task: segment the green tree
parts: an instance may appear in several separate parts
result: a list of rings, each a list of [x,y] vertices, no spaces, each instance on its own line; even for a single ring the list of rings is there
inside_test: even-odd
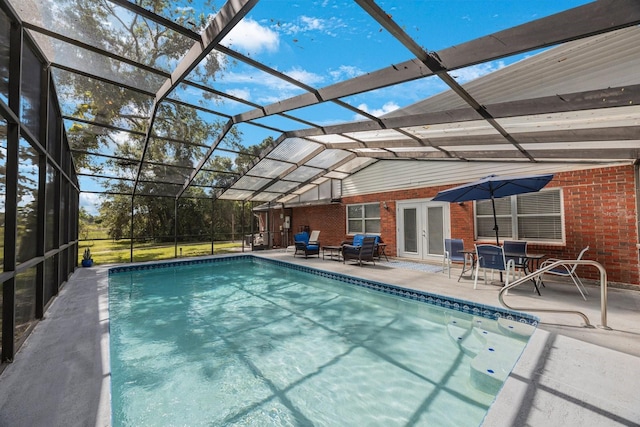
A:
[[[145,137],[154,98],[103,81],[68,72],[58,72],[56,83],[61,97],[73,100],[74,108],[69,114],[82,120],[68,127],[67,131],[71,145],[76,150],[74,158],[77,167],[88,172],[104,175],[103,186],[108,193],[100,209],[100,219],[112,238],[117,239],[130,236],[131,213],[133,208],[134,237],[151,237],[163,241],[174,235],[175,195],[179,192],[203,153],[221,131],[223,122],[207,120],[194,108],[167,99],[159,105],[141,169],[137,163],[145,149]],[[55,8],[45,11],[59,25],[67,25],[68,34],[121,56],[164,71],[170,71],[193,44],[193,40],[105,0],[60,0]],[[166,78],[136,67],[68,45],[68,58],[83,58],[75,66],[82,70],[90,70],[112,80],[156,92]],[[241,136],[234,127],[225,137],[225,143],[239,152],[234,161],[224,157],[213,157],[194,183],[215,188],[228,186],[241,168],[245,167],[271,141],[246,149],[239,143]],[[134,0],[138,5],[197,31],[203,30],[216,10],[212,1],[182,0],[179,5],[167,0]],[[206,196],[202,187],[191,186],[179,202],[178,233],[188,235],[210,234],[211,220],[220,225],[211,215],[211,203],[197,199]],[[231,64],[213,52],[189,74],[189,80],[210,86]],[[219,203],[218,208],[231,224],[223,229],[232,232],[238,208],[235,203]],[[211,93],[203,92],[199,104],[216,99]],[[99,125],[104,124],[130,130],[131,134],[108,129]],[[212,15],[196,14],[196,5]],[[135,198],[130,197],[136,178]],[[110,156],[95,156],[100,152]],[[190,103],[194,99],[182,99]]]
[[[79,224],[79,239],[84,240],[89,240],[90,226],[94,224],[94,220],[93,216],[89,214],[87,210],[83,207],[81,207],[78,214]]]

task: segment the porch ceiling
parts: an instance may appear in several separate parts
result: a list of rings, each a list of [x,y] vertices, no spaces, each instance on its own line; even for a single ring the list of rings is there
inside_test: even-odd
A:
[[[404,159],[470,162],[500,161],[585,163],[636,162],[640,157],[640,2],[634,0],[602,0],[581,5],[458,43],[452,35],[449,47],[429,51],[420,44],[439,31],[423,24],[420,35],[410,29],[433,17],[415,15],[415,22],[398,22],[372,0],[355,0],[361,20],[378,29],[381,49],[396,49],[405,60],[390,65],[378,63],[377,52],[357,46],[372,34],[352,31],[348,43],[313,47],[327,56],[353,56],[353,62],[362,64],[356,76],[322,86],[329,78],[311,79],[300,70],[310,70],[319,57],[291,51],[281,55],[299,55],[300,65],[284,72],[285,56],[259,56],[234,43],[234,28],[269,21],[284,25],[288,18],[279,18],[266,0],[231,0],[196,32],[192,29],[197,24],[152,12],[126,0],[94,0],[85,2],[112,28],[114,41],[131,22],[143,21],[172,34],[177,47],[171,54],[155,55],[151,47],[137,46],[150,51],[118,50],[96,34],[83,18],[61,25],[60,12],[69,13],[75,0],[8,0],[45,56],[49,59],[83,191],[174,197],[204,197],[263,202],[281,202],[330,178],[343,179],[378,161]],[[394,92],[435,85],[444,89],[434,95],[418,89],[415,102],[388,112],[370,112],[360,100],[386,93],[391,101]],[[258,97],[248,96],[241,82],[252,79],[271,81],[270,92]],[[476,79],[463,78],[469,70],[480,65],[496,70]],[[180,130],[173,116],[188,113],[193,121]],[[81,107],[116,101],[121,102],[120,108]],[[386,7],[408,9],[415,2],[391,2]],[[451,15],[464,13],[463,3],[451,2]],[[91,82],[93,90],[80,95],[77,84]],[[326,18],[341,19],[341,8],[331,8]],[[185,1],[170,1],[176,11]],[[216,64],[226,70],[207,73]]]

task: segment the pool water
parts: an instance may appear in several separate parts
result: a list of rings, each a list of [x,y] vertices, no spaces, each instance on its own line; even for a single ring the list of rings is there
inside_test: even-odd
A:
[[[503,381],[526,345],[527,333],[521,333],[522,324],[495,321],[372,290],[260,260],[245,257],[221,262],[112,273],[109,279],[112,405],[113,426],[479,426]]]

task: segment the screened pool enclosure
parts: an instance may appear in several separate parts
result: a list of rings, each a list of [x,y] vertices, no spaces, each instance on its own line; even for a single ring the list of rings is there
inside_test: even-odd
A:
[[[433,164],[498,161],[583,163],[632,162],[640,158],[639,140],[640,42],[640,2],[629,0],[530,2],[527,13],[510,17],[507,0],[483,4],[482,10],[469,10],[469,2],[451,1],[446,14],[433,12],[431,2],[379,1],[365,0],[291,3],[268,0],[235,0],[217,3],[207,0],[146,1],[108,0],[0,0],[0,164],[2,189],[2,361],[9,361],[76,266],[87,241],[103,241],[122,246],[126,261],[142,260],[136,254],[158,243],[171,249],[157,257],[178,256],[180,246],[196,242],[209,254],[224,242],[237,241],[265,227],[252,212],[254,208],[293,207],[311,199],[340,202],[342,181],[370,165],[388,159],[422,161],[427,169]]]

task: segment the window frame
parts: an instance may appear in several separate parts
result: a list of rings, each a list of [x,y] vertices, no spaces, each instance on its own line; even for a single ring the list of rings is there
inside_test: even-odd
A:
[[[509,240],[525,240],[532,243],[550,245],[566,245],[566,239],[565,211],[564,206],[564,194],[562,188],[551,188],[549,189],[544,189],[536,193],[526,193],[519,195],[509,196],[510,204],[511,232],[511,236],[499,236],[500,241]],[[536,216],[545,217],[552,217],[559,216],[561,229],[561,237],[557,239],[543,238],[545,239],[526,238],[518,236],[518,228],[519,218],[527,216],[531,218],[532,214],[518,214],[518,197],[523,196],[530,196],[534,194],[542,194],[554,191],[559,194],[559,213],[539,214]],[[495,241],[495,234],[488,236],[480,236],[478,224],[478,214],[477,201],[474,201],[474,236],[477,241]],[[497,215],[504,218],[507,215]],[[485,215],[480,217],[487,217]]]
[[[358,234],[381,235],[381,232],[366,232],[366,221],[377,220],[381,229],[380,202],[372,202],[370,203],[358,203],[350,204],[346,205],[346,210],[345,214],[346,220],[346,227],[347,235],[352,236]],[[366,206],[370,206],[374,205],[378,207],[378,217],[366,217]],[[362,217],[356,218],[351,218],[349,215],[350,208],[360,206],[362,210]],[[357,220],[361,220],[362,231],[354,231],[350,230],[350,221],[354,221]]]

